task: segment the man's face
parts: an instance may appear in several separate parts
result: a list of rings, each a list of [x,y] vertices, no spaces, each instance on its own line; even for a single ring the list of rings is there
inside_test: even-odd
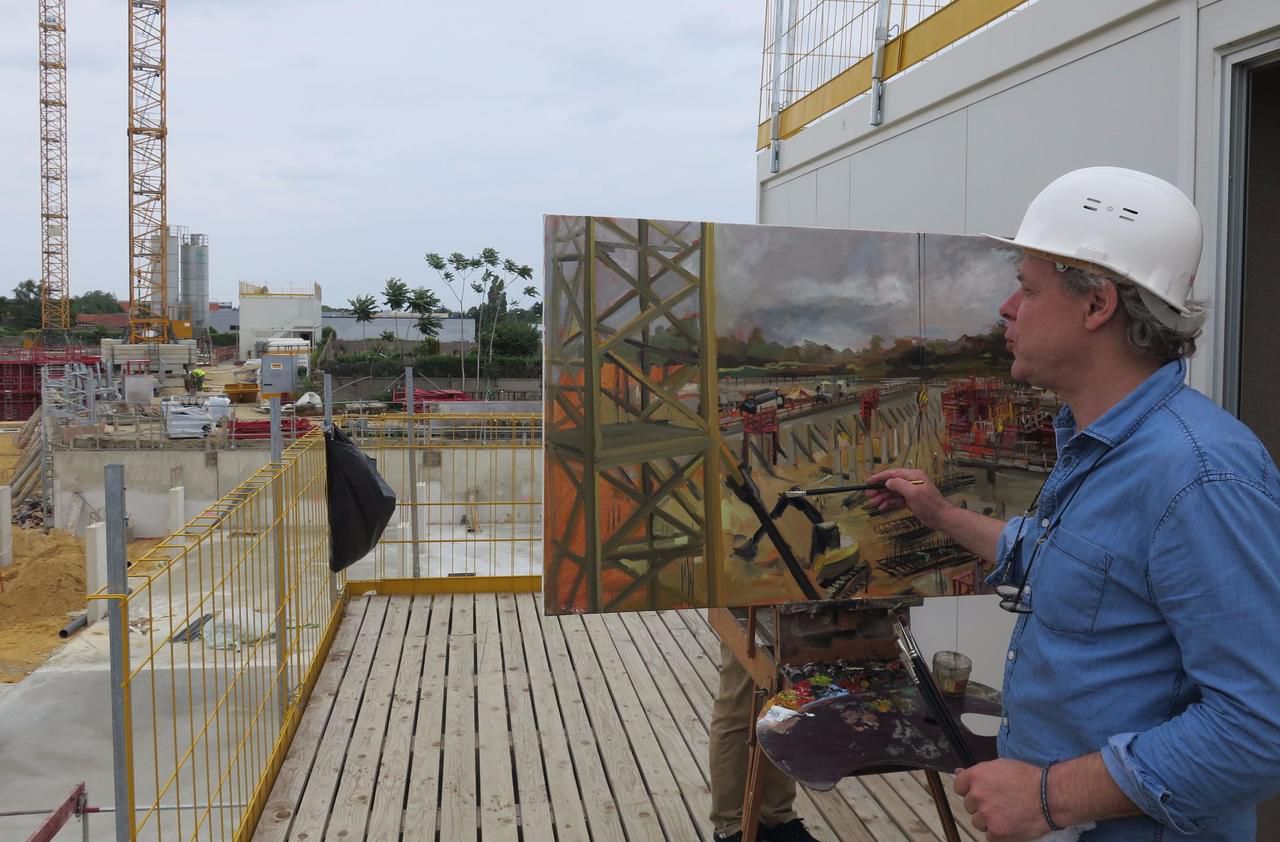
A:
[[[1088,336],[1083,324],[1087,302],[1068,293],[1052,262],[1027,254],[1020,263],[1017,277],[1018,287],[999,308],[999,313],[1006,323],[1005,336],[1007,346],[1015,358],[1010,372],[1014,379],[1051,388],[1060,380],[1059,374],[1071,365],[1076,352]]]

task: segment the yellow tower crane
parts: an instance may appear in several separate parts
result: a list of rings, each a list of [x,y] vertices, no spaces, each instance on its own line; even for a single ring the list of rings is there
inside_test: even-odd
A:
[[[70,302],[68,224],[68,158],[65,0],[39,0],[40,131],[41,221],[42,255],[41,288],[41,332],[58,331],[64,332],[70,328]]]
[[[129,119],[130,253],[129,340],[134,343],[162,343],[170,339],[167,191],[166,22],[168,0],[129,0]]]

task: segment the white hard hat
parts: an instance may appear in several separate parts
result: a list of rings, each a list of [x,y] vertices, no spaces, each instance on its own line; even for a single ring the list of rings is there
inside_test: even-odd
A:
[[[1150,313],[1172,329],[1196,330],[1205,316],[1186,307],[1203,247],[1200,217],[1191,201],[1176,186],[1146,173],[1115,167],[1093,167],[1072,171],[1054,180],[1029,204],[1015,238],[983,235],[1067,264],[1101,267],[1135,284]]]

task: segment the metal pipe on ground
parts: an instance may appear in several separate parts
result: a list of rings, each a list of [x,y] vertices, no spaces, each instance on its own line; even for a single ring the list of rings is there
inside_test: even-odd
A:
[[[87,626],[88,622],[88,617],[87,612],[77,616],[76,618],[72,620],[58,632],[58,636],[63,639],[69,638],[69,637]]]

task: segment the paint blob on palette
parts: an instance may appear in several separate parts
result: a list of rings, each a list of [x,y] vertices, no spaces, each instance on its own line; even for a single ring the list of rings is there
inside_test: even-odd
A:
[[[980,593],[990,566],[904,512],[881,514],[857,490],[841,491],[890,466],[923,468],[954,503],[1002,518],[1023,510],[1053,463],[1056,397],[1014,381],[996,310],[1015,285],[1016,254],[976,237],[588,217],[547,217],[545,595],[548,613],[613,611],[782,603],[812,598]]]

